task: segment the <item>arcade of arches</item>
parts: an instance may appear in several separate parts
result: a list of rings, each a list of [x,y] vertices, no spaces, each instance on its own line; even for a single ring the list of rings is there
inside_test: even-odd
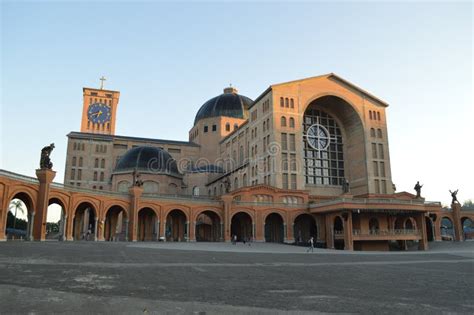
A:
[[[21,200],[26,208],[26,223],[24,234],[26,240],[45,240],[46,211],[49,205],[56,204],[61,207],[59,240],[76,241],[181,241],[228,242],[234,234],[238,241],[248,241],[304,244],[313,236],[317,245],[330,248],[352,250],[373,250],[406,249],[409,244],[416,244],[421,249],[428,249],[428,241],[461,240],[467,237],[474,219],[474,212],[461,209],[459,204],[452,204],[452,211],[444,211],[438,203],[427,203],[408,193],[393,194],[391,199],[383,200],[369,196],[354,196],[350,198],[326,200],[310,197],[306,191],[291,190],[292,197],[301,202],[289,204],[282,201],[289,198],[289,191],[263,185],[238,189],[217,199],[175,197],[150,198],[142,195],[143,187],[132,186],[127,193],[111,194],[104,192],[97,194],[87,190],[68,191],[67,187],[50,184],[55,172],[48,170],[40,170],[47,173],[38,176],[39,180],[0,170],[0,200],[2,208],[0,214],[0,240],[6,240],[12,227],[7,225],[11,200]],[[263,203],[255,201],[255,196],[272,195],[272,201]]]

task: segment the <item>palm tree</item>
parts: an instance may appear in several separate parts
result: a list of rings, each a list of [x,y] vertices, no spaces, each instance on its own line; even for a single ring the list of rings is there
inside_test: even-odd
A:
[[[14,209],[14,218],[13,229],[15,229],[16,224],[17,210],[20,210],[21,213],[24,214],[23,202],[22,201],[17,199],[18,200],[13,200],[10,204],[9,210],[10,208],[10,210]]]

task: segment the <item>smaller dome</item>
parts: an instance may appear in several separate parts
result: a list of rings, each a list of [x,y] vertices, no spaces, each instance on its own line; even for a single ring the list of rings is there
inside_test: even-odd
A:
[[[248,109],[253,102],[250,98],[242,95],[239,95],[237,90],[233,87],[229,87],[224,89],[224,93],[209,100],[201,106],[195,118],[194,125],[200,120],[206,118],[222,116],[236,118],[244,119],[248,118]]]
[[[167,174],[177,176],[182,176],[178,170],[176,162],[170,154],[165,150],[160,148],[144,146],[140,146],[131,149],[124,154],[120,159],[113,173],[126,172],[130,172],[136,170],[143,173],[148,173]]]

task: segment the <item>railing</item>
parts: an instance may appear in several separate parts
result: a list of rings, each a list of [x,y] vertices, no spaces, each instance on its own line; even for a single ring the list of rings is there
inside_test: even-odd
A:
[[[345,202],[349,203],[358,204],[400,204],[421,205],[432,205],[441,206],[441,202],[426,201],[414,199],[410,200],[404,200],[389,198],[373,198],[375,199],[369,198],[337,198],[332,200],[314,203],[310,204],[310,208],[315,208],[319,207],[332,205]]]
[[[382,230],[375,230],[363,231],[356,229],[353,230],[353,235],[356,236],[385,236],[406,235],[420,235],[420,231],[416,229],[404,229]]]
[[[263,202],[253,201],[255,202],[249,201],[239,201],[233,200],[233,204],[245,206],[269,206],[284,207],[299,208],[303,207],[306,208],[308,204],[302,203],[293,203],[273,202]]]
[[[3,176],[10,178],[16,179],[27,182],[34,183],[39,183],[38,179],[34,177],[31,177],[19,174],[12,172],[6,170],[0,169],[0,175]]]

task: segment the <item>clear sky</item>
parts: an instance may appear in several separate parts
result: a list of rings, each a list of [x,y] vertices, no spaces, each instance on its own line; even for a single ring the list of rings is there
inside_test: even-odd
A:
[[[412,191],[417,180],[424,184],[422,195],[429,199],[450,203],[449,189],[459,189],[458,197],[461,202],[474,197],[473,26],[473,6],[471,2],[451,3],[406,2],[398,3],[352,2],[259,3],[235,2],[183,2],[175,3],[153,2],[49,2],[1,1],[1,168],[31,176],[38,166],[40,149],[51,142],[56,144],[52,159],[57,175],[55,181],[63,182],[68,131],[79,131],[82,111],[82,87],[99,87],[99,76],[107,76],[106,88],[121,91],[116,134],[179,140],[186,140],[196,112],[205,101],[221,93],[223,88],[231,83],[244,95],[254,99],[271,84],[333,72],[369,91],[391,105],[387,109],[392,176],[398,191]]]

